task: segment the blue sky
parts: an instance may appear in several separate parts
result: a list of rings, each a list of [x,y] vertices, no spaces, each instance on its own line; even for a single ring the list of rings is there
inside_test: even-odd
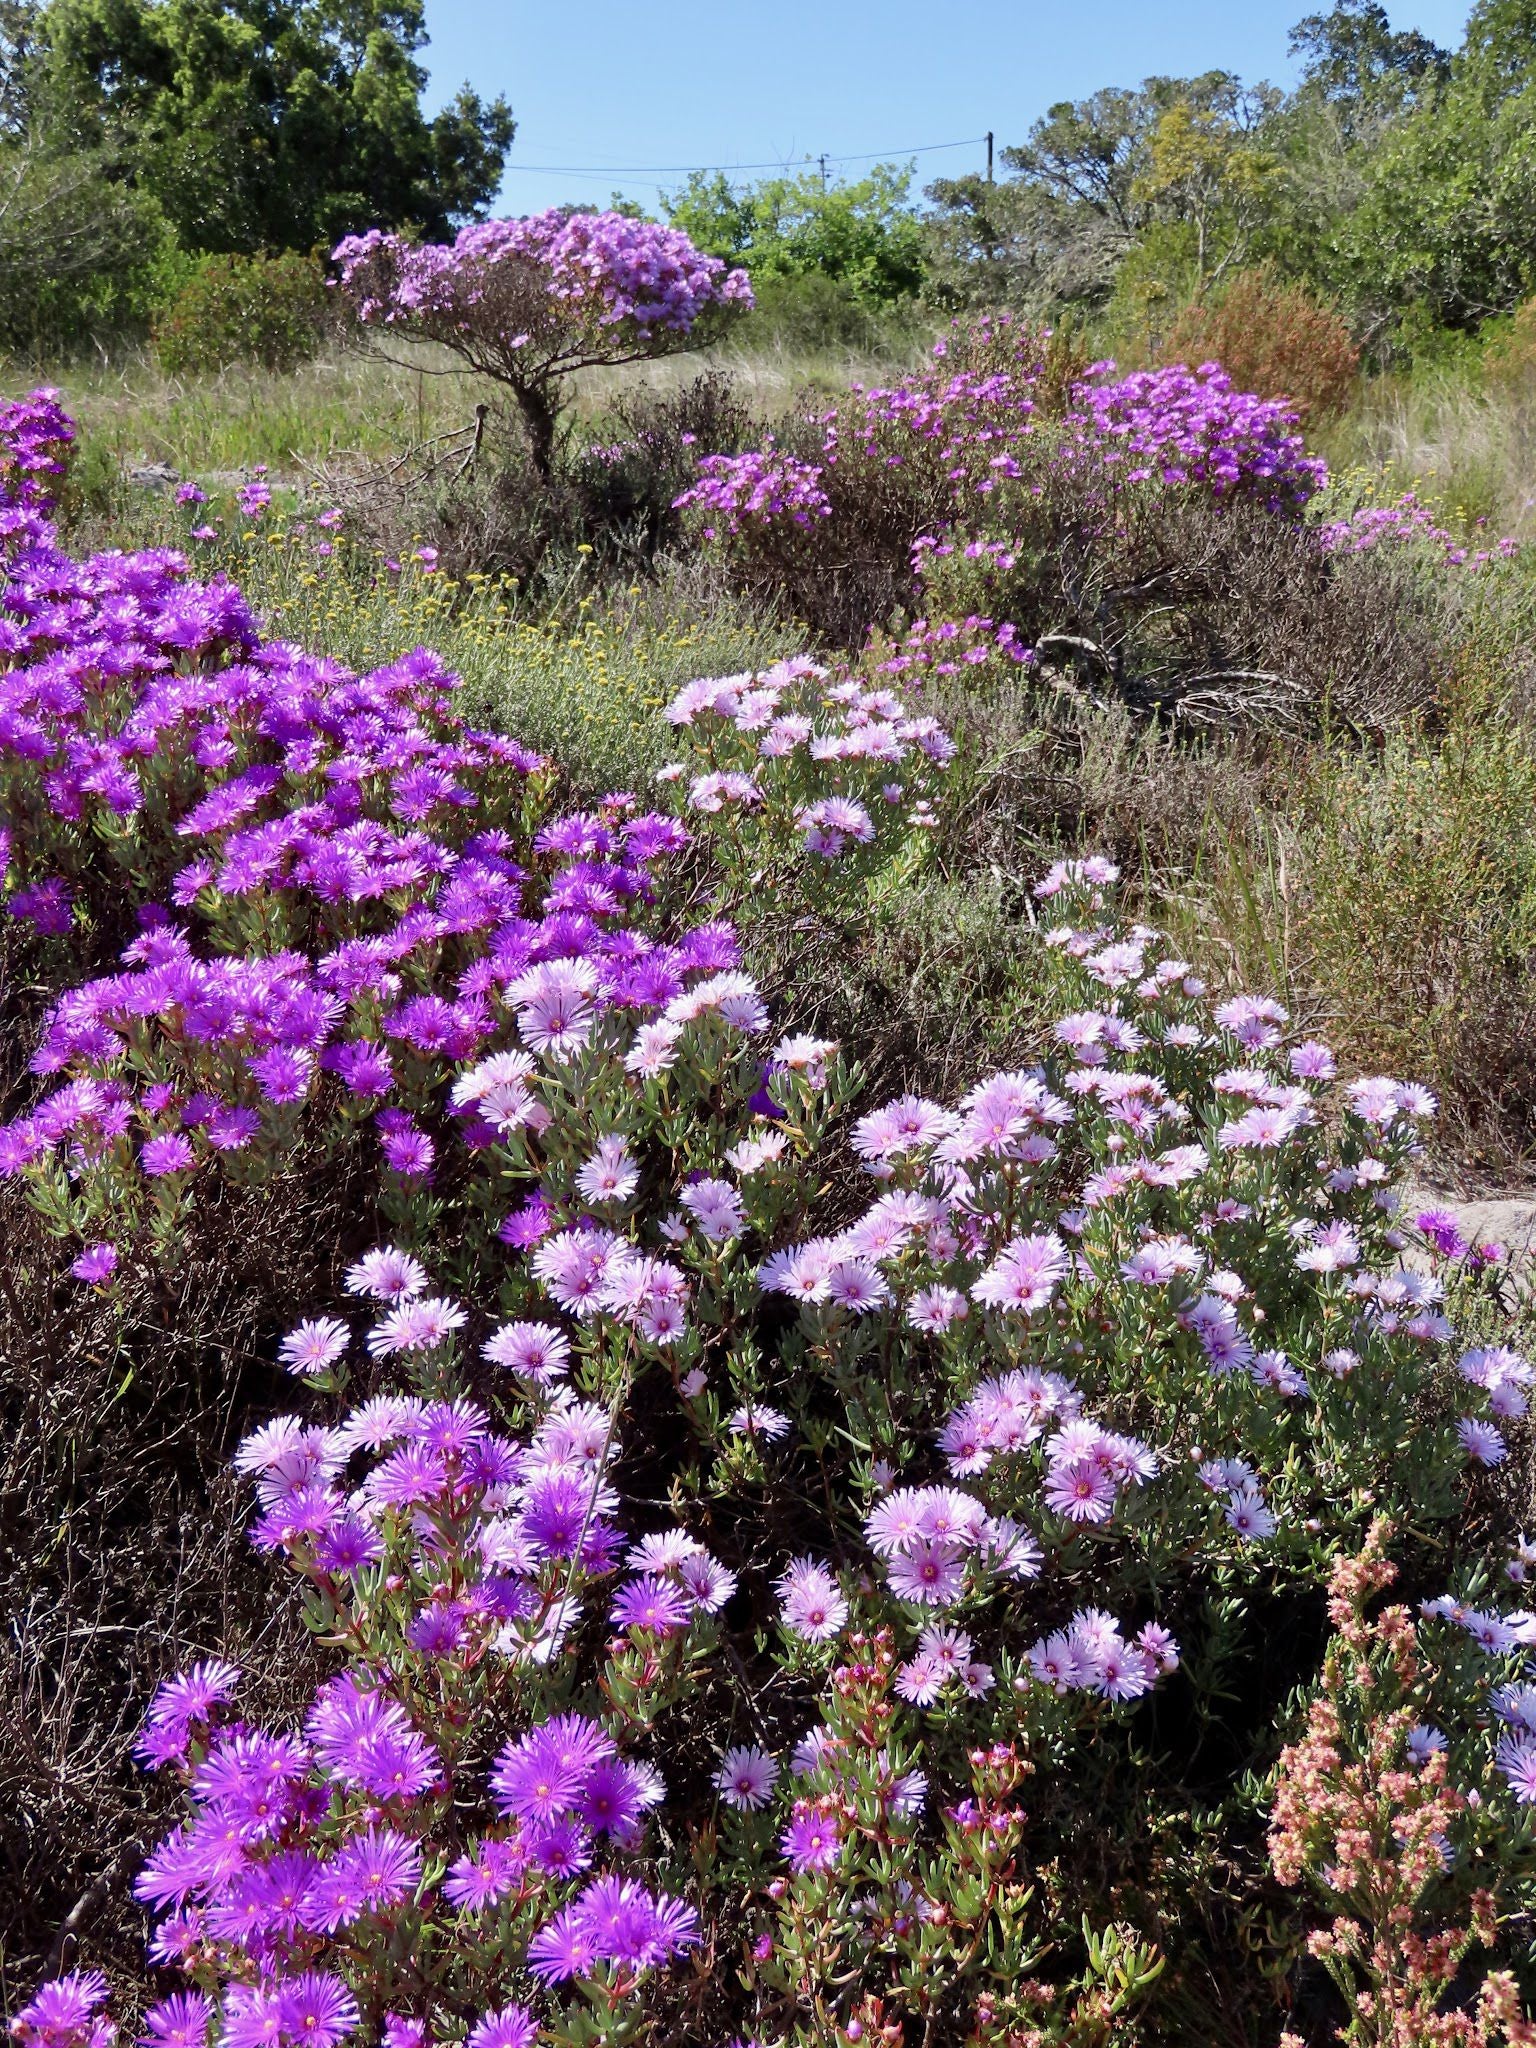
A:
[[[974,138],[994,129],[999,147],[1019,139],[1048,104],[1158,72],[1181,74],[1217,67],[1288,83],[1287,31],[1297,18],[1329,0],[1188,0],[1177,6],[1115,0],[771,0],[426,0],[433,100],[450,95],[466,77],[486,96],[505,91],[519,122],[498,210],[517,214],[572,199],[605,203],[614,188],[653,206],[659,189],[682,183],[682,171],[653,175],[626,167],[774,165],[811,158],[903,158],[920,145],[966,143],[917,156],[918,180],[982,167],[984,150]],[[1388,0],[1395,27],[1417,26],[1448,47],[1460,42],[1467,0]],[[542,166],[627,168],[563,177]],[[846,162],[837,168],[856,176],[864,163]]]

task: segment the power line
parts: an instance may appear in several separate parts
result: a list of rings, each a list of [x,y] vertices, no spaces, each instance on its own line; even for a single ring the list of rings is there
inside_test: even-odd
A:
[[[603,178],[621,175],[686,175],[696,171],[718,171],[727,173],[787,169],[792,159],[782,158],[763,162],[727,165],[677,164],[666,166],[647,165],[573,166],[545,164],[508,163],[504,175],[520,171],[550,175]],[[988,139],[985,135],[952,142],[842,155],[823,154],[803,160],[827,165],[896,159],[981,145]]]

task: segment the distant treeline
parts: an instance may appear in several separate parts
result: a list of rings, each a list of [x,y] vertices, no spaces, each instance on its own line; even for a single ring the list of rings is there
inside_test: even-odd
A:
[[[758,322],[837,342],[928,308],[1008,305],[1074,321],[1128,357],[1149,359],[1255,269],[1334,311],[1369,362],[1416,353],[1428,337],[1475,329],[1536,293],[1536,0],[1478,0],[1456,51],[1393,25],[1378,0],[1344,0],[1292,30],[1300,82],[1289,92],[1221,72],[1153,78],[1052,107],[1000,155],[998,175],[943,178],[917,193],[912,165],[881,164],[859,180],[827,180],[813,167],[742,185],[703,171],[663,198],[663,212],[704,248],[749,268],[763,305]],[[41,353],[157,332],[170,359],[187,365],[243,347],[284,360],[318,317],[318,254],[342,234],[376,224],[438,237],[492,209],[516,126],[504,99],[486,102],[468,86],[437,116],[423,112],[423,0],[0,0],[0,345]]]

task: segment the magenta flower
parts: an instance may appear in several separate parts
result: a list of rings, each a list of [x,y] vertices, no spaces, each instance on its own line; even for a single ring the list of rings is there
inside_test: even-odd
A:
[[[73,1277],[84,1283],[100,1285],[110,1280],[120,1261],[116,1247],[108,1243],[98,1243],[89,1247],[73,1261],[70,1270]]]
[[[690,1603],[681,1591],[663,1579],[643,1575],[620,1590],[611,1606],[610,1619],[615,1628],[626,1629],[635,1628],[666,1636],[687,1627],[691,1613]]]
[[[538,2033],[538,2022],[532,2013],[520,2005],[509,2004],[482,2016],[471,2029],[466,2041],[466,2048],[530,2048]]]
[[[836,1864],[840,1853],[841,1837],[835,1822],[821,1814],[813,1805],[799,1802],[780,1840],[780,1851],[798,1876],[830,1869]]]
[[[205,2048],[212,2015],[211,2001],[201,1992],[178,1993],[148,2008],[144,2015],[145,2031],[139,2036],[140,2048]]]
[[[12,2029],[23,2048],[108,2048],[116,2033],[111,2023],[95,2015],[108,1996],[108,1984],[101,1972],[76,1970],[44,1983],[17,2015]]]
[[[141,1149],[140,1162],[146,1175],[163,1176],[192,1169],[195,1162],[192,1146],[184,1135],[178,1132],[164,1132],[156,1135],[145,1142]]]

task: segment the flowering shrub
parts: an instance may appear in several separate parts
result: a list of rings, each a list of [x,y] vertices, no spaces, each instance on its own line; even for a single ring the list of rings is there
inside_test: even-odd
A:
[[[1435,1542],[1522,1420],[1532,1366],[1501,1346],[1455,1349],[1440,1276],[1407,1266],[1396,1188],[1435,1106],[1424,1090],[1377,1076],[1341,1083],[1332,1056],[1263,997],[1212,1002],[1200,973],[1117,912],[1109,862],[1060,862],[1035,893],[1037,978],[1057,1017],[1037,1068],[987,1076],[950,1105],[909,1093],[851,1114],[856,1064],[821,1036],[775,1032],[729,922],[697,908],[796,889],[855,928],[859,902],[923,842],[952,742],[893,690],[801,661],[690,685],[673,701],[675,814],[617,792],[585,814],[557,816],[541,759],[455,718],[451,679],[426,651],[365,677],[263,637],[231,586],[195,584],[176,557],[65,557],[33,492],[64,438],[45,400],[19,417],[4,610],[13,645],[0,733],[11,905],[37,937],[122,949],[115,971],[88,975],[58,946],[31,1107],[3,1130],[4,1161],[66,1242],[78,1283],[112,1293],[126,1264],[172,1263],[216,1186],[259,1187],[346,1151],[366,1220],[390,1234],[348,1267],[344,1299],[301,1302],[277,1350],[298,1400],[239,1445],[256,1547],[293,1576],[322,1676],[304,1711],[259,1727],[236,1714],[237,1672],[215,1657],[168,1679],[149,1705],[142,1758],[185,1779],[186,1816],[135,1879],[157,1922],[151,1957],[189,1982],[147,2015],[147,2043],[498,2048],[645,2040],[1077,2042],[1113,2039],[1145,2001],[1188,1988],[1225,1936],[1168,1868],[1231,1850],[1233,1779],[1268,1768],[1281,1702],[1312,1675],[1298,1616],[1379,1510]],[[41,1989],[17,2021],[24,2048],[107,2048],[106,1987],[87,1971]],[[1466,1657],[1513,1654],[1526,1625],[1478,1608],[1461,1582],[1433,1621]],[[1514,1693],[1499,1774],[1519,1799],[1531,1751]],[[1232,1660],[1283,1664],[1234,1695]]]
[[[1367,1617],[1366,1608],[1398,1575],[1385,1554],[1392,1528],[1378,1521],[1358,1559],[1340,1559],[1331,1578],[1329,1610],[1335,1629],[1304,1738],[1281,1755],[1270,1842],[1272,1866],[1285,1884],[1309,1883],[1333,1916],[1307,1938],[1342,1994],[1349,2017],[1344,2039],[1358,2044],[1528,2044],[1536,2029],[1521,2012],[1513,1978],[1503,1971],[1483,1975],[1474,2004],[1464,1980],[1467,1956],[1494,1948],[1500,1918],[1520,1897],[1513,1879],[1529,1861],[1529,1823],[1518,1809],[1536,1799],[1536,1695],[1520,1678],[1496,1683],[1512,1652],[1536,1640],[1536,1619],[1525,1613],[1502,1618],[1446,1597],[1424,1603],[1425,1623],[1396,1604]],[[1503,1728],[1493,1747],[1483,1728]]]
[[[1219,499],[1246,492],[1272,512],[1299,510],[1327,479],[1326,463],[1307,454],[1286,401],[1233,390],[1231,376],[1217,363],[1209,362],[1192,371],[1183,365],[1133,374],[1112,382],[1085,380],[1075,393],[1081,410],[1073,423],[1085,443],[1123,452],[1127,483],[1158,476],[1165,483],[1203,485]],[[1101,380],[1114,366],[1108,363],[1096,367]]]
[[[753,304],[746,274],[700,252],[681,231],[615,213],[585,214],[552,209],[538,215],[470,224],[449,244],[411,244],[400,235],[377,230],[344,239],[333,252],[343,296],[361,325],[444,346],[510,390],[524,420],[537,466],[547,475],[553,446],[560,379],[583,367],[632,361],[694,345],[716,330],[731,312]]]
[[[787,422],[761,449],[724,457],[701,451],[698,480],[676,503],[698,514],[704,536],[727,550],[754,586],[776,592],[829,638],[849,646],[911,591],[911,548],[919,535],[945,528],[993,489],[999,476],[1018,474],[1025,443],[1037,428],[1037,392],[1047,371],[1049,334],[1002,315],[955,328],[924,371],[899,387],[853,387],[847,400]]]
[[[727,547],[749,575],[773,587],[787,586],[791,604],[820,624],[814,573],[864,576],[864,625],[888,608],[888,595],[909,593],[913,547],[958,529],[986,533],[994,522],[1015,539],[1020,491],[1039,496],[1044,478],[1087,476],[1103,502],[1102,521],[1113,527],[1116,499],[1138,485],[1193,486],[1222,502],[1242,497],[1278,514],[1296,514],[1327,478],[1326,464],[1307,454],[1286,403],[1240,392],[1217,363],[1116,377],[1112,361],[1094,364],[1057,394],[1051,390],[1051,333],[1000,317],[954,328],[927,369],[901,386],[854,390],[848,400],[786,428],[757,451],[702,457],[698,481],[677,502],[702,514],[704,537]]]
[[[1451,567],[1481,567],[1493,561],[1510,559],[1519,545],[1512,537],[1502,537],[1490,548],[1471,549],[1438,523],[1436,515],[1410,489],[1388,505],[1362,505],[1346,516],[1320,523],[1316,530],[1317,544],[1327,553],[1364,554],[1384,545],[1419,545]]]

